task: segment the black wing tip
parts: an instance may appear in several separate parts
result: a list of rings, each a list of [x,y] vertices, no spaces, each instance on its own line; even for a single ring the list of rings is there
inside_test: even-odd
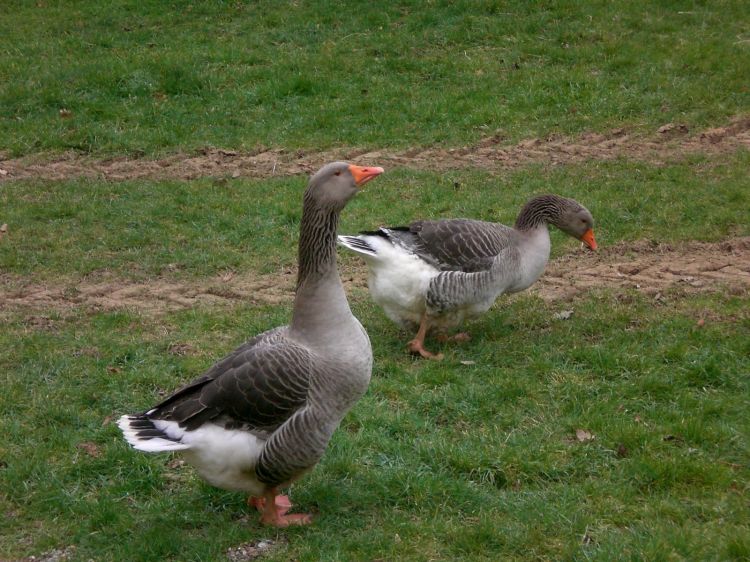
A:
[[[379,236],[380,237],[387,238],[391,237],[389,233],[393,231],[402,232],[409,232],[412,226],[394,226],[392,227],[380,227],[379,229],[370,231],[367,230],[359,231],[359,235]]]
[[[353,250],[370,254],[375,255],[376,253],[375,249],[371,246],[364,240],[358,237],[352,236],[340,236],[340,243],[345,246]]]
[[[385,238],[389,238],[389,232],[390,228],[386,227],[381,227],[376,230],[366,231],[360,231],[358,235],[367,236],[375,236]]]
[[[177,443],[180,443],[179,439],[172,438],[164,432],[156,427],[152,419],[151,420],[145,412],[141,414],[134,414],[125,416],[128,421],[128,427],[137,438],[142,441],[147,441],[151,439],[157,438]]]

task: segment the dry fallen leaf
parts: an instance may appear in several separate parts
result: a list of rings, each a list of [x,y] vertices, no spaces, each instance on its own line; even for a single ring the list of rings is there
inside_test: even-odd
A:
[[[173,469],[177,469],[182,467],[185,465],[185,461],[183,459],[179,458],[173,458],[168,462],[166,466],[169,468]]]
[[[59,111],[59,116],[62,118],[68,118],[72,117],[73,113],[69,110],[66,108],[61,108]]]
[[[573,310],[565,310],[555,314],[553,317],[555,319],[562,320],[566,320],[572,317],[572,316],[574,312]]]
[[[461,359],[460,364],[469,366],[470,365],[475,365],[476,363],[475,361],[467,360],[462,360]]]
[[[8,225],[4,223],[5,224],[0,225],[0,240],[1,240],[7,235],[8,231]]]
[[[576,433],[576,439],[580,442],[587,442],[592,440],[596,437],[592,433],[586,430],[582,429],[577,429],[575,433]]]
[[[0,168],[0,176],[7,176],[9,172],[7,170]]]
[[[97,458],[101,456],[100,448],[94,443],[90,442],[82,442],[77,445],[77,448],[82,450],[92,457]]]
[[[123,370],[119,367],[118,367],[110,365],[106,367],[107,372],[115,374],[115,373],[119,373]]]

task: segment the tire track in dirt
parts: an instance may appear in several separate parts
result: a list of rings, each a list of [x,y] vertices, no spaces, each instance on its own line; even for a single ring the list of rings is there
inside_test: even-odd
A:
[[[38,154],[15,159],[0,159],[0,182],[16,179],[31,179],[61,180],[82,177],[91,177],[117,181],[136,179],[177,179],[188,180],[203,177],[243,177],[262,178],[312,173],[318,169],[321,163],[336,160],[355,160],[390,167],[404,167],[437,171],[467,168],[480,168],[494,173],[517,168],[532,163],[565,164],[593,160],[609,160],[621,157],[656,163],[661,163],[681,158],[689,154],[702,153],[712,155],[736,151],[741,148],[750,149],[750,116],[733,118],[726,126],[709,129],[693,134],[686,125],[667,123],[648,137],[621,128],[604,133],[586,133],[574,138],[558,136],[525,140],[515,145],[504,144],[502,135],[489,137],[472,146],[459,148],[417,148],[400,151],[342,148],[324,151],[289,151],[282,149],[262,149],[252,152],[241,152],[207,147],[194,154],[178,153],[158,160],[122,157],[98,159],[72,152],[55,155]]]
[[[634,290],[657,297],[665,291],[677,289],[682,296],[705,292],[725,291],[737,295],[750,295],[750,237],[738,237],[715,243],[688,242],[677,244],[659,244],[647,241],[616,244],[595,254],[581,249],[551,261],[543,277],[529,290],[548,301],[572,300],[598,288],[607,288],[622,292]],[[273,304],[291,305],[296,271],[289,269],[278,274],[264,275],[228,273],[205,280],[181,282],[160,279],[138,283],[114,280],[99,283],[83,281],[70,285],[39,285],[19,277],[0,276],[0,311],[40,314],[62,313],[78,309],[101,311],[128,309],[152,316],[194,307],[231,306],[241,302],[260,305]],[[347,290],[366,288],[367,272],[363,264],[351,260],[340,267]]]

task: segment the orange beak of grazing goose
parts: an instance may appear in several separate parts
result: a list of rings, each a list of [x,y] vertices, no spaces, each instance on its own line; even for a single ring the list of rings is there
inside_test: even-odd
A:
[[[588,246],[592,250],[596,250],[598,246],[595,239],[593,229],[589,228],[581,237],[582,242]]]
[[[366,167],[354,165],[353,164],[349,166],[349,170],[354,178],[357,187],[362,187],[367,182],[384,172],[383,167]]]

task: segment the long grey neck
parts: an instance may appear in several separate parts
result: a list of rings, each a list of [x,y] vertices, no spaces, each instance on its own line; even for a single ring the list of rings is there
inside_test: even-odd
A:
[[[543,195],[529,200],[519,214],[515,223],[515,228],[520,231],[529,231],[550,223],[555,225],[562,215],[563,198],[553,195]]]
[[[306,341],[323,343],[335,337],[336,328],[345,326],[352,317],[337,268],[336,255],[336,234],[340,210],[335,208],[325,208],[318,204],[307,191],[304,198],[300,232],[298,260],[299,264],[298,278],[291,325],[291,331]]]

